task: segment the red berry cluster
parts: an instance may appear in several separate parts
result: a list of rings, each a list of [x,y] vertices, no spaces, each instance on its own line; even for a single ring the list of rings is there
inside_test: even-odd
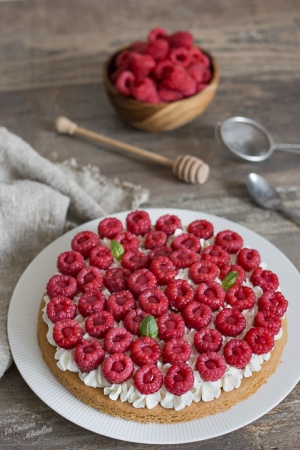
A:
[[[170,102],[191,96],[203,90],[209,83],[212,77],[212,70],[210,61],[207,55],[196,46],[193,41],[193,35],[187,31],[178,31],[172,34],[167,34],[166,30],[158,27],[150,31],[146,42],[135,42],[126,49],[117,54],[111,69],[110,78],[118,91],[122,94],[140,101],[149,103]]]
[[[164,383],[167,390],[175,395],[181,395],[190,390],[194,383],[194,374],[189,362],[191,354],[197,352],[195,367],[204,381],[216,381],[224,375],[227,365],[243,369],[249,362],[253,354],[263,354],[271,350],[274,344],[274,337],[281,329],[281,319],[287,310],[288,302],[278,290],[279,282],[277,275],[260,267],[261,259],[258,250],[246,248],[240,235],[232,230],[222,230],[214,236],[213,224],[205,220],[196,220],[188,225],[183,233],[180,217],[168,213],[160,217],[152,225],[149,214],[145,211],[133,211],[126,216],[126,230],[120,220],[112,217],[103,219],[98,225],[97,233],[86,231],[78,233],[71,242],[71,250],[58,256],[57,265],[59,272],[48,280],[46,290],[50,299],[45,310],[53,324],[53,338],[58,346],[65,349],[74,349],[74,358],[81,372],[87,372],[97,369],[101,364],[104,376],[111,383],[121,383],[132,376],[135,387],[144,395],[156,392]],[[157,326],[157,338],[141,334],[140,323],[150,315]],[[251,326],[246,327],[245,310],[257,310]],[[170,365],[164,378],[159,368],[158,361]],[[185,335],[190,329],[194,330],[193,343],[188,342]],[[261,286],[262,294],[258,299],[253,286]],[[76,320],[78,313],[84,317],[84,324],[80,325]],[[112,243],[117,244],[118,253],[114,253]],[[236,274],[229,285],[227,277]],[[245,283],[246,278],[252,282],[252,287]],[[85,340],[84,332],[91,336]]]

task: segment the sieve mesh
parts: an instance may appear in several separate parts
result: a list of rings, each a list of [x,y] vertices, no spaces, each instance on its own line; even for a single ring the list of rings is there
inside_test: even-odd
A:
[[[266,134],[259,128],[252,124],[233,121],[228,121],[223,123],[220,131],[220,135],[225,145],[230,149],[236,153],[252,156],[258,156],[265,155],[268,151],[270,147],[270,143]]]

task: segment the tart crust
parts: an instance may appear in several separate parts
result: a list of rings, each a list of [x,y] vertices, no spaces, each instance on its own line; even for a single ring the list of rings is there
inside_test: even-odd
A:
[[[220,397],[210,402],[204,402],[194,403],[180,411],[176,411],[172,409],[166,409],[159,405],[152,409],[143,408],[137,409],[127,402],[122,403],[120,400],[113,401],[103,393],[103,389],[86,386],[80,379],[77,373],[60,370],[54,357],[57,349],[47,341],[47,335],[48,327],[43,318],[43,314],[42,310],[45,304],[43,299],[40,306],[38,321],[38,340],[45,361],[51,371],[60,383],[81,401],[98,410],[106,414],[129,420],[145,423],[156,422],[161,424],[184,422],[202,418],[206,416],[225,411],[254,394],[268,379],[276,370],[281,361],[281,357],[287,338],[287,323],[286,319],[282,320],[283,335],[280,339],[276,341],[269,360],[264,362],[260,371],[255,373],[250,378],[243,378],[240,387],[229,392],[222,391]]]

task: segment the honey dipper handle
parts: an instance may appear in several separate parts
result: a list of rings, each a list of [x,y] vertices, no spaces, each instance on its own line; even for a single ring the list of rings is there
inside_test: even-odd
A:
[[[58,117],[55,124],[56,131],[62,134],[79,135],[91,139],[91,140],[107,144],[118,149],[143,157],[166,166],[173,167],[174,161],[162,156],[143,149],[105,136],[80,127],[75,123],[65,117]]]

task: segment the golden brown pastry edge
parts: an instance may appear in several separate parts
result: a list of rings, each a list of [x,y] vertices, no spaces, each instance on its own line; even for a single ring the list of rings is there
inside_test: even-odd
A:
[[[184,422],[198,419],[225,411],[229,409],[238,403],[245,400],[255,393],[263,384],[267,383],[268,378],[276,371],[277,367],[281,362],[281,357],[287,338],[287,326],[286,319],[282,322],[283,331],[283,335],[280,340],[276,341],[269,360],[264,362],[262,368],[259,372],[255,373],[249,378],[243,378],[242,382],[240,387],[229,392],[222,391],[220,397],[210,402],[204,402],[194,403],[180,411],[176,411],[172,409],[166,409],[159,405],[152,409],[142,408],[137,409],[131,404],[127,402],[122,403],[120,400],[113,401],[103,393],[103,389],[86,386],[80,379],[77,372],[63,371],[57,366],[57,360],[54,359],[56,348],[48,343],[47,337],[48,325],[44,322],[42,310],[45,304],[43,299],[39,310],[38,325],[38,340],[44,359],[48,366],[59,382],[79,400],[103,413],[128,420],[144,423],[154,422],[164,424]]]

